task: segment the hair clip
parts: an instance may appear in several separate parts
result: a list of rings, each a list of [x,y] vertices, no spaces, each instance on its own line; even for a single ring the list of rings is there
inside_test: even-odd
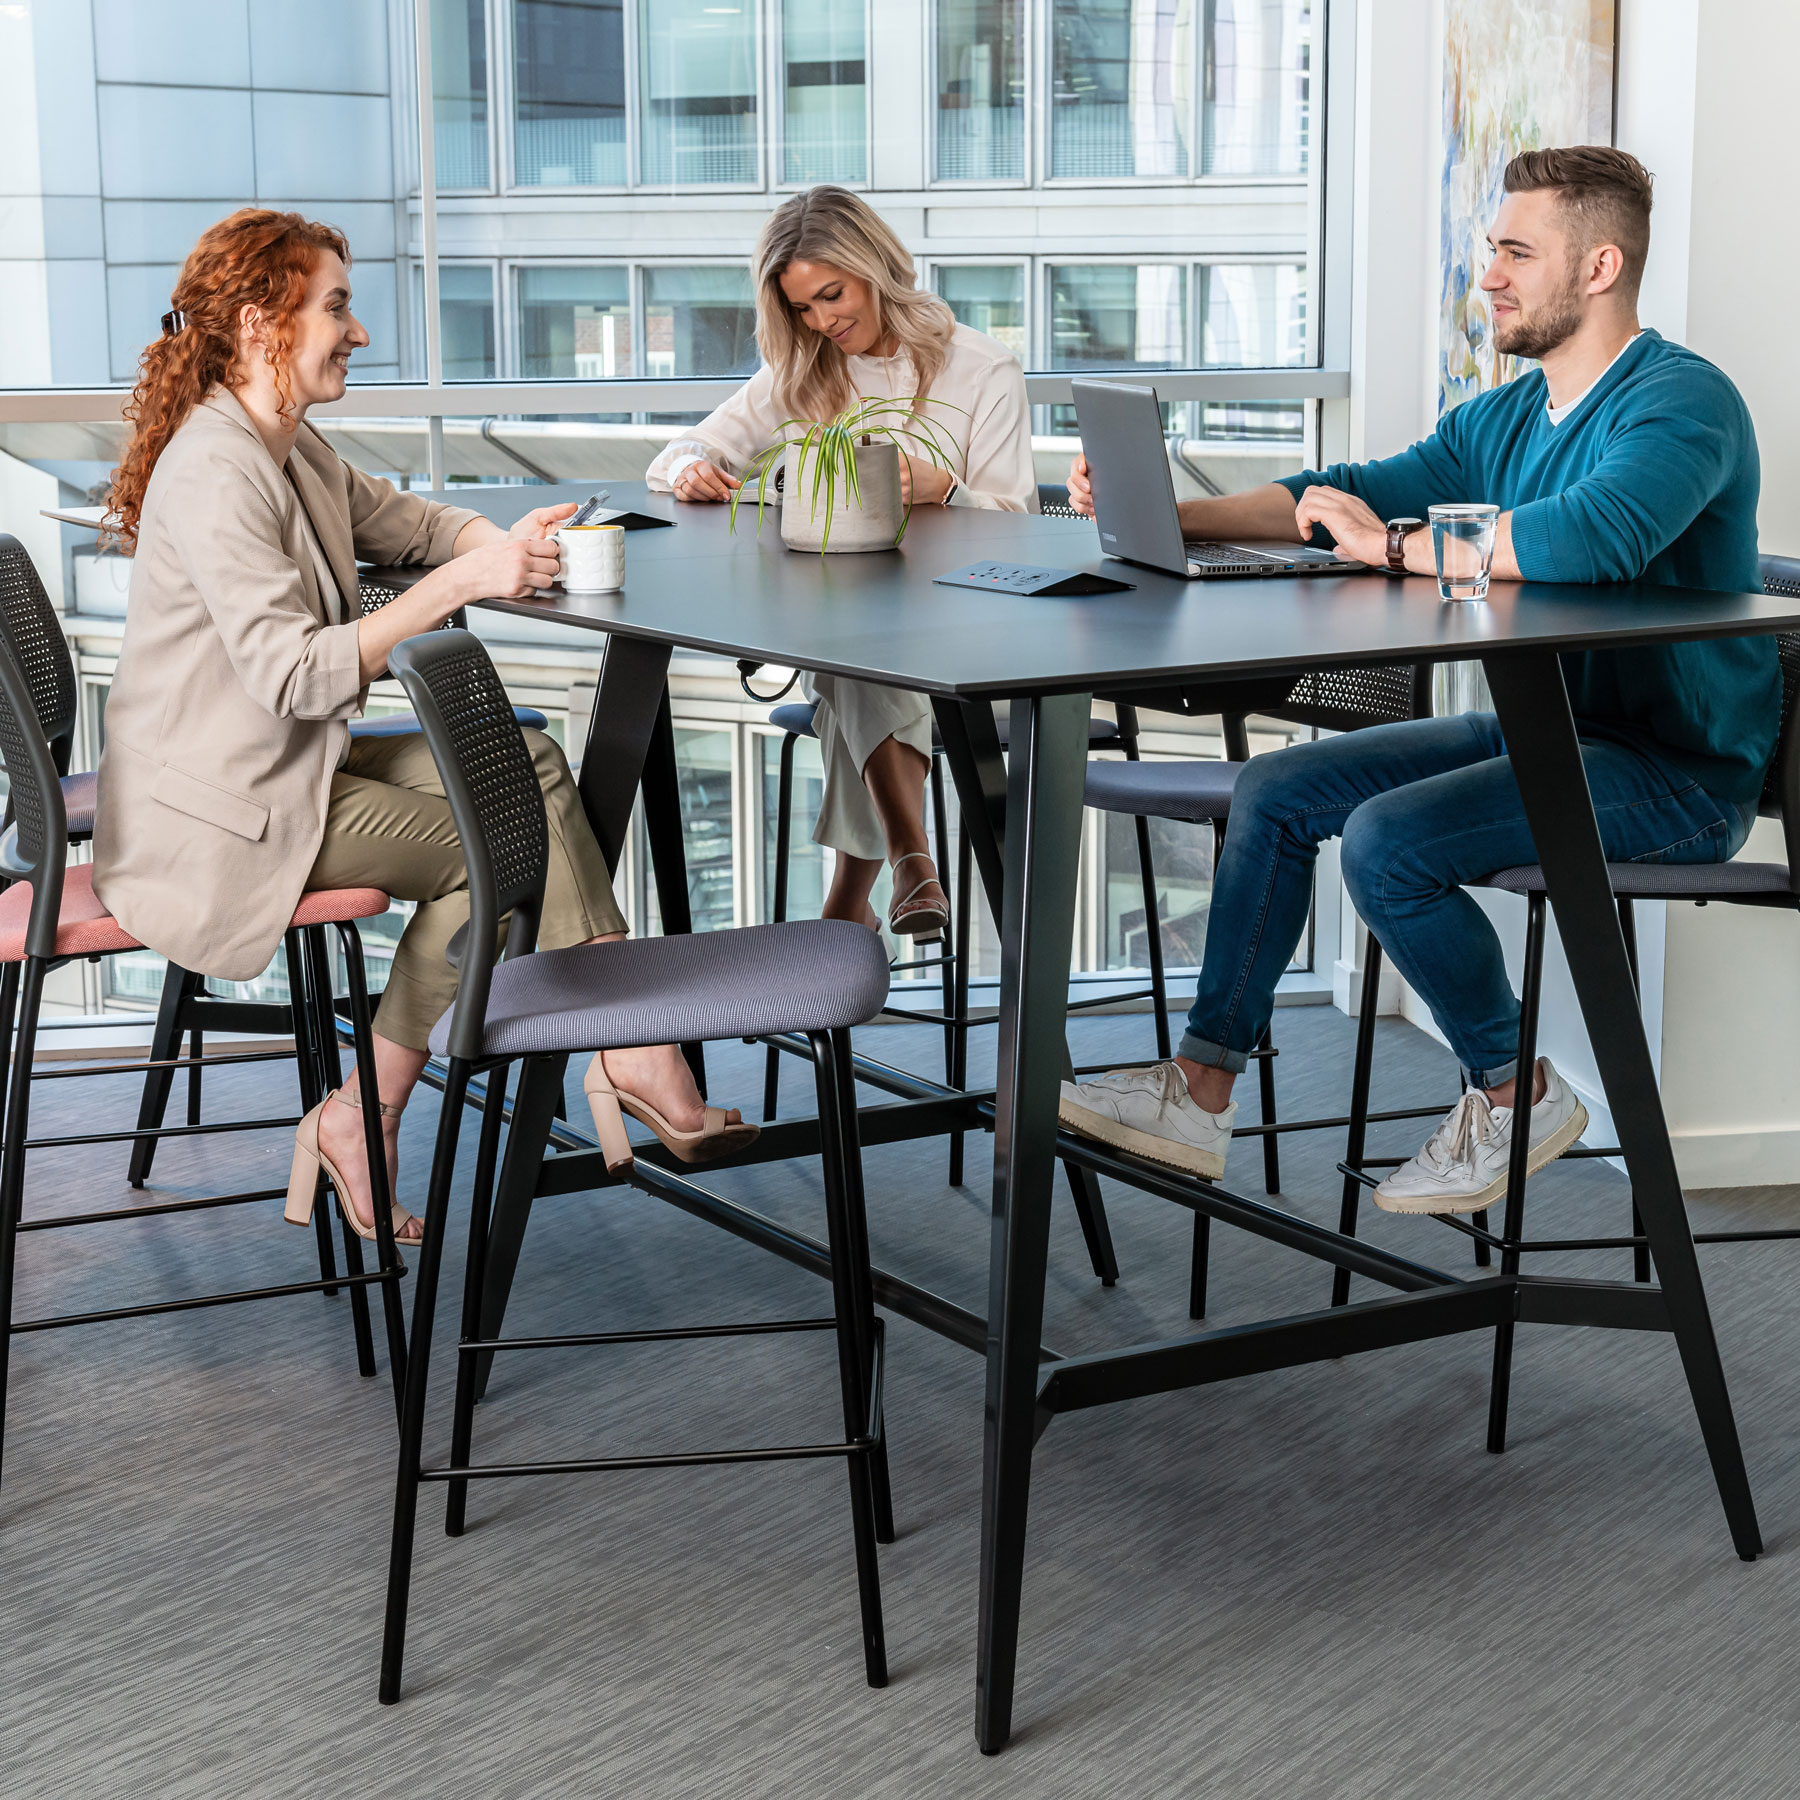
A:
[[[185,313],[179,309],[164,313],[161,319],[162,332],[165,337],[173,336],[185,328],[187,321]]]

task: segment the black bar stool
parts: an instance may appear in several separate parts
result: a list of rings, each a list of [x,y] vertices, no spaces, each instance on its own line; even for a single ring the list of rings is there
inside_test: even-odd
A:
[[[29,1136],[32,1089],[33,1062],[44,978],[66,962],[143,948],[117,924],[94,893],[91,864],[70,867],[62,790],[51,746],[37,725],[30,684],[10,648],[0,643],[0,747],[17,819],[0,842],[0,869],[10,882],[0,899],[0,1068],[7,1092],[4,1147],[0,1154],[0,1438],[3,1442],[6,1379],[11,1338],[25,1333],[302,1293],[332,1293],[340,1283],[351,1288],[361,1372],[374,1374],[364,1288],[381,1286],[397,1403],[405,1374],[404,1320],[396,1284],[404,1273],[392,1236],[369,1031],[369,1012],[354,920],[386,911],[388,895],[369,888],[305,894],[288,935],[327,925],[338,928],[348,969],[378,1235],[379,1269],[365,1275],[353,1247],[349,1275],[296,1283],[19,1320],[12,1315],[17,1240],[21,1231],[64,1228],[285,1197],[285,1188],[22,1221],[27,1153],[76,1144],[131,1140],[130,1130],[33,1139]],[[215,1132],[293,1128],[296,1118],[225,1122],[200,1129]],[[141,1063],[55,1072],[61,1079],[129,1072]]]
[[[1160,909],[1147,825],[1150,818],[1211,825],[1215,862],[1225,839],[1236,782],[1249,758],[1247,716],[1253,713],[1337,733],[1431,715],[1429,667],[1379,666],[1316,672],[1295,683],[1284,678],[1134,694],[1138,706],[1188,717],[1221,716],[1226,759],[1188,759],[1158,762],[1093,760],[1088,764],[1086,803],[1099,810],[1136,818],[1147,927],[1158,1061],[1168,1061],[1172,1048],[1159,925]],[[1280,1191],[1279,1135],[1284,1132],[1336,1128],[1346,1123],[1342,1117],[1283,1122],[1278,1116],[1273,1062],[1278,1053],[1270,1030],[1250,1055],[1258,1069],[1261,1123],[1234,1133],[1261,1137],[1266,1192]],[[1211,1219],[1195,1212],[1190,1269],[1190,1317],[1205,1316]],[[1444,1109],[1418,1108],[1417,1117]],[[1365,977],[1365,998],[1374,991]]]
[[[1782,822],[1787,858],[1783,864],[1740,861],[1704,864],[1625,863],[1607,867],[1634,979],[1638,972],[1634,904],[1638,899],[1800,910],[1800,688],[1800,632],[1776,637],[1783,679],[1783,714],[1777,749],[1766,776],[1758,812]],[[1477,1264],[1487,1267],[1498,1250],[1503,1273],[1515,1274],[1523,1254],[1617,1248],[1632,1251],[1635,1280],[1648,1283],[1653,1271],[1641,1220],[1634,1202],[1629,1237],[1527,1240],[1522,1215],[1529,1176],[1529,1131],[1513,1131],[1501,1232],[1491,1233],[1486,1212],[1463,1218],[1436,1214],[1436,1221],[1474,1240]],[[1535,1069],[1543,960],[1547,931],[1547,887],[1540,866],[1526,865],[1502,870],[1473,885],[1524,897],[1527,909],[1518,1048],[1519,1080],[1531,1080]],[[1342,1194],[1340,1228],[1348,1236],[1356,1233],[1361,1191],[1379,1184],[1381,1171],[1405,1159],[1368,1157],[1365,1152],[1374,1035],[1372,1011],[1366,1009],[1359,1023]],[[1490,1395],[1488,1449],[1504,1451],[1514,1330],[1510,1319],[1497,1327]],[[1761,564],[1765,592],[1800,596],[1800,558],[1764,555]],[[1694,1234],[1696,1243],[1773,1241],[1800,1238],[1800,1228]],[[1578,1144],[1563,1155],[1576,1158],[1617,1158],[1620,1147]],[[1378,981],[1383,950],[1371,933],[1366,984]],[[1349,1272],[1335,1271],[1332,1304],[1348,1302]]]
[[[860,924],[818,921],[533,952],[546,874],[549,838],[540,790],[493,665],[472,634],[433,632],[403,642],[392,657],[438,764],[469,869],[471,902],[455,1008],[432,1034],[431,1050],[449,1059],[424,1226],[404,1401],[380,1697],[387,1704],[399,1697],[418,1492],[422,1481],[449,1483],[446,1530],[461,1535],[469,1480],[652,1467],[844,1457],[849,1472],[866,1678],[875,1687],[887,1681],[876,1552],[877,1536],[891,1538],[881,1397],[881,1332],[874,1318],[848,1028],[875,1016],[886,996],[888,971],[878,940]],[[762,1324],[484,1339],[480,1324],[488,1226],[508,1070],[522,1056],[800,1032],[810,1040],[817,1084],[834,1306],[830,1317]],[[494,1351],[820,1330],[835,1332],[845,1436],[838,1442],[670,1454],[479,1464],[471,1462],[477,1359]],[[470,1223],[450,1460],[426,1467],[421,1452],[434,1308],[459,1132],[470,1078],[486,1075]],[[686,1179],[634,1161],[621,1128],[600,1138],[610,1170],[650,1192]],[[509,916],[505,961],[494,961],[501,925]]]

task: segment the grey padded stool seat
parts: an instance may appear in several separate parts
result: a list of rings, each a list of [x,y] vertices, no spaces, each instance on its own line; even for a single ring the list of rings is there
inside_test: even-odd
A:
[[[1732,904],[1800,910],[1800,651],[1800,632],[1776,635],[1783,687],[1781,729],[1757,808],[1762,816],[1781,819],[1788,858],[1786,863],[1734,861],[1709,864],[1624,863],[1606,866],[1634,979],[1638,970],[1633,903],[1638,900]],[[1541,865],[1520,865],[1497,872],[1470,886],[1522,896],[1528,904],[1517,1062],[1521,1072],[1535,1067],[1542,967],[1547,928],[1547,888]],[[1494,1248],[1500,1250],[1503,1273],[1516,1273],[1522,1254],[1556,1248],[1553,1241],[1533,1242],[1522,1235],[1529,1133],[1518,1133],[1509,1169],[1502,1230],[1497,1237],[1488,1231],[1485,1213],[1468,1222],[1449,1215],[1439,1221],[1475,1239],[1478,1260],[1486,1264]],[[1372,1019],[1359,1022],[1349,1135],[1339,1229],[1354,1236],[1361,1190],[1375,1185],[1380,1177],[1369,1172],[1401,1159],[1370,1159],[1364,1152],[1373,1039]],[[1488,1448],[1497,1453],[1505,1448],[1513,1333],[1510,1320],[1497,1328],[1490,1392]],[[1800,596],[1800,558],[1766,555],[1759,559],[1765,592]],[[1583,1247],[1631,1249],[1636,1280],[1648,1283],[1652,1267],[1635,1203],[1630,1237],[1583,1241]],[[1695,1234],[1695,1243],[1765,1241],[1800,1236],[1800,1229]],[[1370,934],[1365,985],[1379,980],[1383,948]],[[1564,1154],[1575,1157],[1616,1157],[1619,1147],[1580,1144]],[[1343,1304],[1349,1295],[1346,1271],[1334,1278],[1333,1304]]]
[[[1228,818],[1235,786],[1245,763],[1207,758],[1184,761],[1089,761],[1086,774],[1085,805],[1103,811],[1197,823],[1209,823]]]
[[[543,951],[503,962],[494,969],[478,1054],[501,1058],[844,1029],[867,1022],[879,1013],[888,996],[888,964],[875,934],[853,922],[816,920]],[[431,1053],[440,1058],[449,1055],[452,1015],[446,1015],[430,1034]]]
[[[881,1398],[882,1331],[874,1316],[849,1028],[874,1017],[886,999],[889,969],[878,939],[858,923],[815,921],[535,951],[550,848],[542,794],[497,673],[479,641],[463,630],[428,632],[401,643],[391,657],[434,756],[468,865],[470,905],[454,1007],[429,1040],[447,1064],[422,1234],[405,1388],[379,1698],[389,1704],[399,1697],[419,1486],[429,1480],[448,1484],[447,1533],[462,1535],[470,1479],[682,1465],[843,1457],[848,1468],[867,1683],[887,1684],[876,1545],[893,1539]],[[489,1220],[510,1063],[520,1057],[790,1032],[807,1036],[814,1064],[834,1308],[826,1318],[508,1339],[483,1326]],[[471,1461],[479,1360],[507,1348],[645,1343],[824,1330],[835,1333],[844,1431],[838,1442],[554,1461]],[[449,1460],[428,1468],[421,1459],[435,1301],[458,1142],[472,1075],[486,1076],[471,1206]],[[637,1159],[612,1169],[613,1176],[666,1198],[693,1185]],[[505,961],[493,956],[506,920]]]

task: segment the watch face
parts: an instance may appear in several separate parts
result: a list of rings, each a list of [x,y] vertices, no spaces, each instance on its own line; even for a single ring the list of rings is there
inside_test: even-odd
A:
[[[1422,527],[1425,522],[1421,519],[1414,517],[1399,517],[1387,521],[1387,530],[1392,531],[1408,531]]]

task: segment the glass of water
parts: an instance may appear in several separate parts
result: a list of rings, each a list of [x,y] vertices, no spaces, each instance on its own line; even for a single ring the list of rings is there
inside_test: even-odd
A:
[[[1487,597],[1499,509],[1496,504],[1438,504],[1429,508],[1440,597],[1447,601],[1481,601]]]

